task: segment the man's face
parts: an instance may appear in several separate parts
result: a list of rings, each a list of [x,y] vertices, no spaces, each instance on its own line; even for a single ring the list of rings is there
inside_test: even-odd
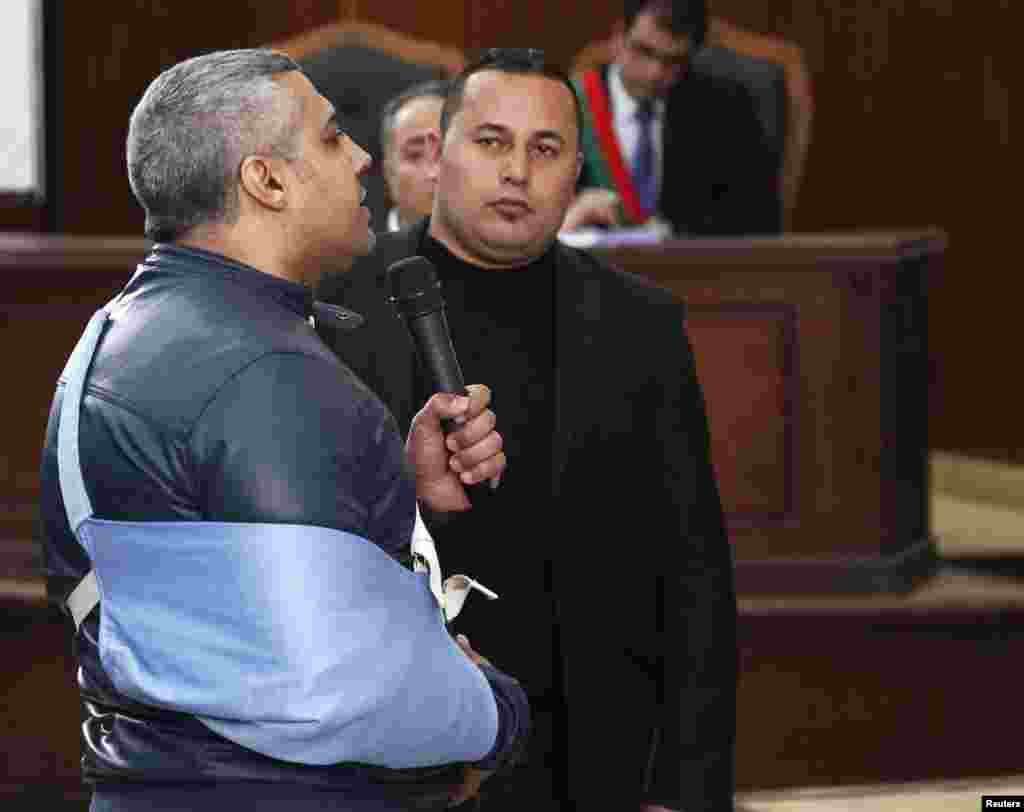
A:
[[[581,164],[574,101],[570,90],[558,81],[541,76],[486,70],[471,75],[465,85],[461,107],[451,121],[441,151],[436,199],[430,232],[460,258],[488,268],[519,267],[542,255],[553,242],[573,196]]]
[[[413,99],[402,106],[394,117],[389,140],[384,152],[382,168],[390,197],[398,209],[400,221],[405,224],[430,215],[432,210],[437,179],[436,172],[436,145],[439,140],[439,126],[443,99],[435,96],[425,96]]]
[[[655,15],[651,13],[641,13],[636,16],[630,29],[620,29],[615,35],[616,51],[616,63],[620,65],[623,84],[630,95],[637,100],[654,99],[664,97],[685,73],[688,57],[691,47],[690,38],[684,35],[678,36],[659,26]]]
[[[372,164],[368,154],[340,130],[332,105],[318,93],[303,73],[291,72],[280,78],[302,99],[302,113],[295,139],[298,159],[287,164],[291,172],[293,192],[289,199],[289,235],[305,267],[322,269],[348,267],[355,257],[367,254],[372,249],[374,237],[369,225],[369,210],[361,204],[366,192],[358,179]]]

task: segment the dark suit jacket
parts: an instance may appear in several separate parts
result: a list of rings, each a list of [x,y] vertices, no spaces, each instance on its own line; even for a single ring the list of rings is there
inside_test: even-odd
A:
[[[567,795],[581,809],[635,809],[642,799],[693,812],[732,809],[736,675],[735,605],[731,557],[711,465],[705,410],[684,325],[684,307],[667,292],[636,276],[608,268],[587,253],[557,245],[555,421],[551,482],[557,513],[537,520],[558,546],[555,569],[569,709]],[[414,351],[404,327],[388,306],[385,270],[395,260],[417,254],[427,220],[407,230],[381,236],[373,255],[357,263],[351,272],[326,278],[318,297],[356,310],[368,318],[360,331],[324,335],[325,340],[392,409],[404,429],[421,405],[416,396]],[[434,532],[443,551],[443,525]]]
[[[782,216],[780,177],[784,139],[784,76],[780,67],[719,48],[708,47],[696,54],[687,75],[675,86],[667,99],[663,137],[663,175],[659,210],[678,232],[695,236],[773,234],[781,232]],[[580,188],[592,182],[585,164]],[[607,90],[608,66],[599,70]]]

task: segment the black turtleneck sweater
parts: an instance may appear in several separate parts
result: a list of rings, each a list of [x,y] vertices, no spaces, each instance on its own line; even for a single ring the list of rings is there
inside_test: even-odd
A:
[[[452,628],[467,635],[476,649],[521,681],[537,711],[550,708],[555,684],[555,636],[550,584],[550,561],[556,541],[547,532],[546,518],[550,509],[553,418],[554,322],[554,264],[550,252],[522,268],[506,270],[485,269],[460,260],[434,239],[425,235],[420,252],[436,265],[442,285],[452,339],[467,383],[484,383],[490,387],[498,431],[503,438],[508,463],[497,492],[478,485],[473,495],[474,507],[435,532],[446,573],[466,573],[501,595],[495,602],[475,593]],[[429,397],[428,384],[420,380],[422,401]]]

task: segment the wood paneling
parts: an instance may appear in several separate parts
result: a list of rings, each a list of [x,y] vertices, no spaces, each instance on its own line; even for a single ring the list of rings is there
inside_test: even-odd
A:
[[[473,45],[467,25],[471,12],[466,8],[474,5],[464,0],[448,0],[442,3],[382,3],[369,0],[338,0],[338,13],[342,19],[354,18],[384,25],[413,36],[464,49]]]
[[[699,375],[709,407],[712,453],[724,508],[731,521],[756,522],[758,517],[773,517],[780,521],[792,516],[794,472],[791,412],[795,395],[794,356],[794,309],[784,304],[738,306],[725,304],[718,307],[700,306],[690,307],[687,322],[690,339],[699,362]]]
[[[814,79],[816,107],[806,177],[795,218],[797,231],[825,231],[843,228],[894,228],[933,224],[949,232],[948,273],[935,281],[930,302],[930,340],[934,362],[930,422],[933,447],[1024,463],[1024,426],[1015,414],[1022,395],[1017,376],[1008,375],[1011,349],[1017,342],[1018,304],[1024,297],[1024,276],[1015,270],[1021,263],[1007,235],[1014,234],[1017,192],[1014,168],[1020,161],[1010,142],[1010,87],[1020,87],[1020,72],[1010,67],[1017,50],[1017,30],[1010,20],[1010,0],[969,3],[964,0],[903,1],[783,0],[768,4],[751,0],[710,0],[715,12],[760,31],[782,35],[802,46]]]
[[[469,14],[468,30],[471,48],[504,47],[529,47],[543,49],[550,60],[564,69],[569,68],[576,53],[590,42],[608,37],[622,5],[612,0],[598,0],[592,3],[585,0],[534,0],[530,5],[492,0],[484,3],[467,3]]]
[[[270,3],[253,0],[225,0],[215,3],[193,0],[150,0],[105,6],[74,3],[57,4],[58,22],[56,64],[59,82],[60,118],[56,123],[62,167],[54,231],[78,234],[142,234],[143,216],[128,187],[124,154],[129,115],[148,84],[163,70],[180,60],[211,50],[258,46],[328,21],[336,15],[336,3],[325,0],[304,0]]]
[[[934,359],[930,421],[933,447],[1024,462],[1024,426],[1015,413],[1021,386],[1006,372],[1016,339],[1017,303],[1024,298],[1024,276],[1014,271],[1019,261],[1005,236],[1014,230],[1015,190],[1009,170],[1018,161],[1010,146],[1009,103],[1014,47],[1009,0],[970,4],[962,0],[843,2],[839,0],[712,0],[713,11],[751,29],[785,37],[803,47],[814,81],[816,109],[805,182],[794,219],[798,231],[939,226],[949,233],[948,274],[934,280],[930,304],[930,342]],[[489,45],[539,45],[565,65],[583,45],[607,34],[621,7],[615,0],[509,3],[498,0],[436,4],[373,4],[366,0],[296,0],[292,2],[149,0],[115,6],[48,2],[59,14],[53,57],[60,101],[54,122],[60,180],[45,213],[0,211],[0,228],[45,228],[82,234],[141,234],[142,216],[127,187],[123,154],[128,115],[148,81],[169,64],[205,50],[263,44],[335,19],[341,10],[470,50]]]
[[[32,785],[56,792],[65,788],[72,792],[80,787],[80,757],[79,722],[81,711],[75,679],[75,663],[72,655],[70,622],[38,611],[13,611],[5,605],[3,621],[0,625],[0,643],[4,645],[6,667],[0,669],[0,716],[4,721],[0,742],[4,765],[0,782],[0,798],[5,785]]]
[[[0,458],[0,540],[22,543],[34,537],[38,506],[38,468],[48,413],[57,379],[90,314],[111,298],[127,281],[147,248],[144,239],[83,238],[0,234],[0,267],[5,293],[0,318],[0,338],[7,349],[8,372],[17,389],[17,397],[3,399],[2,422],[8,429],[4,437],[4,453]]]
[[[944,246],[939,234],[747,240],[689,240],[655,248],[623,249],[606,254],[613,262],[667,286],[689,303],[695,318],[694,347],[707,398],[716,464],[721,479],[729,529],[741,565],[806,558],[835,563],[850,555],[871,560],[903,555],[916,543],[928,544],[925,403],[928,382],[924,321],[926,265],[940,257]],[[55,382],[87,318],[125,283],[147,247],[143,239],[0,237],[0,270],[7,281],[2,336],[6,346],[29,348],[9,361],[20,395],[5,402],[4,425],[14,426],[0,471],[0,538],[31,539],[38,500],[38,457]],[[792,588],[825,591],[842,587],[838,580],[800,575]],[[743,568],[737,570],[742,588],[762,588],[742,578]],[[881,582],[866,588],[905,588]]]
[[[688,240],[652,247],[601,251],[614,263],[668,287],[690,306],[696,362],[705,390],[714,457],[737,563],[737,584],[740,591],[787,588],[800,591],[904,589],[929,570],[930,535],[927,510],[927,347],[927,278],[931,265],[941,260],[944,244],[939,234],[738,240]]]
[[[42,231],[44,226],[44,217],[45,205],[43,201],[29,196],[0,193],[0,230],[12,230],[34,232]]]
[[[1007,736],[1024,722],[1024,714],[1015,698],[1021,646],[1020,620],[1024,618],[1024,589],[1019,581],[950,572],[931,579],[910,595],[863,598],[795,598],[783,594],[740,600],[741,675],[738,698],[737,788],[800,787],[1011,774],[1021,767]]]

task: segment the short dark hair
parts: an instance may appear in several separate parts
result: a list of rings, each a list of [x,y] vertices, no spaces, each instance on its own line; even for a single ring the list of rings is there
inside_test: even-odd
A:
[[[450,84],[448,94],[442,110],[440,129],[443,140],[453,118],[461,108],[466,81],[475,73],[491,70],[507,73],[540,76],[560,83],[565,86],[573,98],[578,139],[583,131],[583,118],[582,107],[576,91],[568,77],[562,70],[546,62],[544,51],[536,49],[508,48],[491,48],[483,52],[478,59],[463,70]]]
[[[437,98],[443,100],[447,98],[449,87],[449,80],[436,79],[418,83],[407,88],[389,100],[382,109],[380,125],[380,145],[382,151],[386,150],[389,142],[394,125],[394,119],[405,105],[420,98]]]
[[[659,27],[665,29],[675,36],[685,36],[689,38],[694,49],[703,46],[707,30],[707,0],[624,0],[624,24],[627,31],[631,28],[638,15],[648,13],[653,14]]]

